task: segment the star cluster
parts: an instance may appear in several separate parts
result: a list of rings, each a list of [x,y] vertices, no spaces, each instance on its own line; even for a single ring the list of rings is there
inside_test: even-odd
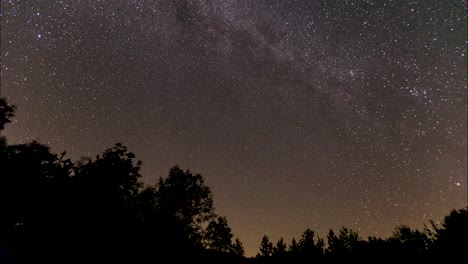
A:
[[[58,151],[67,150],[70,157],[93,156],[117,142],[123,142],[144,161],[143,172],[145,182],[152,184],[174,164],[202,173],[213,192],[218,213],[226,215],[235,234],[243,240],[248,256],[255,253],[262,235],[266,233],[274,240],[283,236],[287,241],[309,227],[324,237],[329,228],[349,227],[358,230],[361,235],[388,236],[396,225],[403,224],[419,227],[430,219],[438,220],[451,209],[466,206],[467,170],[466,85],[467,81],[466,36],[466,1],[381,1],[363,0],[311,1],[231,0],[227,1],[73,0],[1,0],[1,94],[19,107],[15,121],[5,132],[10,144],[38,139]]]

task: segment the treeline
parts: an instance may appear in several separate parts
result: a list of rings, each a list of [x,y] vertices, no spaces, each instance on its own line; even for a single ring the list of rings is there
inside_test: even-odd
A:
[[[48,147],[37,142],[9,146],[3,136],[0,140],[0,263],[152,263],[168,259],[176,262],[200,259],[227,262],[236,262],[245,255],[240,239],[234,239],[226,218],[218,215],[214,212],[212,191],[205,184],[201,175],[173,167],[166,178],[162,178],[153,186],[144,186],[140,179],[141,162],[122,144],[118,144],[92,159],[88,158],[73,162],[65,157],[65,153],[53,154]],[[0,130],[13,119],[15,108],[0,98]]]
[[[306,230],[298,241],[294,237],[288,246],[281,237],[275,244],[266,235],[262,238],[259,249],[260,253],[256,257],[260,263],[297,263],[346,262],[350,261],[378,263],[388,261],[411,261],[458,260],[468,261],[468,211],[464,209],[451,211],[440,225],[430,221],[430,225],[425,227],[422,231],[402,225],[397,227],[391,236],[385,239],[372,236],[365,240],[360,237],[358,233],[343,226],[336,234],[331,228],[326,238],[327,243],[310,229]]]
[[[225,217],[216,214],[213,205],[213,196],[202,176],[173,166],[166,178],[160,178],[154,186],[146,186],[141,182],[140,163],[124,145],[118,144],[92,159],[88,158],[73,162],[65,157],[65,153],[57,154],[51,153],[49,147],[34,141],[26,144],[9,145],[4,137],[0,137],[0,263],[240,263],[302,263],[359,260],[366,261],[397,260],[411,258],[425,259],[448,258],[466,259],[468,231],[468,215],[466,209],[452,211],[441,225],[432,224],[421,232],[401,225],[390,238],[384,239],[373,237],[364,240],[353,230],[343,228],[336,233],[330,230],[326,243],[308,228],[297,242],[294,238],[289,245],[282,239],[274,243],[264,235],[256,258],[245,258],[243,245],[239,239],[235,239]],[[15,108],[0,98],[0,132],[14,116]]]

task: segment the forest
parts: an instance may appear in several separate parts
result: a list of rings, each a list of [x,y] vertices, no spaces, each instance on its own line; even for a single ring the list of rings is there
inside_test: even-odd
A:
[[[439,223],[432,221],[421,231],[402,225],[395,228],[393,234],[387,238],[374,237],[362,238],[356,231],[343,227],[339,230],[330,230],[326,238],[321,238],[311,229],[305,230],[300,238],[288,242],[281,239],[272,242],[266,234],[259,242],[259,252],[256,257],[246,258],[240,238],[235,238],[226,217],[216,214],[213,204],[213,194],[201,175],[175,166],[169,170],[168,177],[160,178],[154,186],[143,185],[140,172],[142,162],[122,144],[118,143],[95,157],[74,162],[67,158],[65,152],[57,154],[51,152],[48,146],[35,141],[24,144],[9,144],[3,135],[0,139],[0,263],[259,263],[320,263],[360,261],[365,262],[405,261],[409,260],[426,261],[455,259],[468,262],[468,208],[454,209]],[[14,118],[16,107],[0,98],[0,131]]]

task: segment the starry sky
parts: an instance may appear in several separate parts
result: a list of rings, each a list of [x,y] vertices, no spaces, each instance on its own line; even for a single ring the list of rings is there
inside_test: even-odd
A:
[[[37,139],[51,146],[56,153],[65,150],[74,161],[83,156],[93,156],[121,141],[144,162],[142,171],[144,183],[153,184],[175,164],[203,175],[214,194],[216,213],[227,216],[229,225],[244,244],[248,257],[256,254],[262,235],[267,234],[274,242],[282,235],[288,243],[309,227],[325,238],[329,228],[338,229],[343,225],[356,230],[365,238],[369,235],[388,236],[396,225],[405,224],[419,228],[430,219],[439,220],[452,209],[467,206],[467,114],[466,109],[467,73],[466,0],[381,0],[291,1],[277,0],[192,0],[1,0],[1,94],[18,107],[16,120],[5,129],[9,143],[22,143]]]

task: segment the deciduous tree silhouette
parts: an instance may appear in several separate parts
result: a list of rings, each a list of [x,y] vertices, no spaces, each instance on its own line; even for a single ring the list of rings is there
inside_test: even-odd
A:
[[[433,257],[434,255],[441,259],[456,259],[468,262],[468,256],[465,251],[468,247],[468,211],[466,207],[458,210],[453,210],[445,217],[441,227],[436,227],[436,233],[435,237],[436,239],[431,249]]]
[[[157,207],[158,213],[165,226],[165,230],[170,232],[164,232],[163,236],[167,236],[167,244],[173,243],[180,246],[185,244],[188,247],[193,246],[197,248],[202,247],[202,234],[203,232],[202,225],[208,223],[214,216],[213,200],[210,188],[204,184],[204,180],[200,174],[193,174],[189,171],[183,171],[177,166],[171,169],[167,178],[161,178],[155,187],[156,191]]]
[[[233,235],[225,217],[215,217],[212,194],[201,175],[185,171],[176,166],[171,169],[167,178],[160,178],[156,185],[144,187],[140,179],[141,162],[123,144],[117,144],[94,159],[85,159],[75,163],[65,157],[65,152],[58,155],[51,152],[48,146],[35,141],[24,144],[8,145],[4,138],[0,136],[0,263],[129,263],[166,262],[243,263],[244,249],[238,238],[232,243]],[[251,263],[307,263],[331,260],[379,262],[383,260],[401,261],[458,260],[463,263],[468,262],[466,251],[468,247],[468,211],[464,209],[450,211],[440,226],[431,221],[432,226],[421,231],[405,226],[397,226],[393,235],[385,239],[370,236],[365,242],[353,230],[342,227],[337,236],[331,229],[328,235],[328,248],[324,256],[325,243],[310,229],[306,230],[298,242],[293,238],[288,248],[281,237],[274,247],[266,234],[261,240],[259,258],[251,259]],[[15,108],[0,98],[0,132],[14,115]]]
[[[93,240],[89,241],[88,249],[92,250],[92,254],[114,256],[111,252],[121,252],[120,258],[131,256],[122,256],[129,251],[129,241],[137,239],[135,226],[137,219],[138,194],[143,183],[139,182],[140,176],[141,161],[135,160],[135,155],[119,142],[113,147],[105,150],[102,155],[98,155],[95,160],[90,159],[80,163],[75,167],[73,180],[75,184],[74,202],[77,213],[76,218],[80,220],[76,230],[81,231],[75,235],[80,238],[93,236]]]
[[[204,241],[208,249],[218,252],[229,254],[233,251],[233,247],[232,242],[233,235],[229,226],[228,226],[226,217],[219,217],[210,221],[206,229],[206,232],[204,237]]]
[[[67,225],[69,217],[68,203],[70,198],[71,184],[70,175],[74,164],[69,160],[64,158],[65,153],[57,155],[51,153],[48,147],[34,141],[28,144],[10,145],[2,144],[0,156],[0,248],[7,247],[5,255],[17,262],[27,262],[33,259],[28,257],[33,256],[36,261],[51,261],[53,256],[58,259],[63,244],[59,242],[67,239],[67,232],[72,229]],[[6,106],[5,100],[0,100],[2,106],[1,129],[14,114],[8,112],[14,108]],[[57,250],[55,255],[50,254]]]
[[[424,233],[418,230],[414,230],[407,226],[401,225],[396,228],[392,236],[388,238],[389,245],[394,254],[399,256],[412,257],[412,258],[425,256],[429,247],[431,243],[429,237]]]

